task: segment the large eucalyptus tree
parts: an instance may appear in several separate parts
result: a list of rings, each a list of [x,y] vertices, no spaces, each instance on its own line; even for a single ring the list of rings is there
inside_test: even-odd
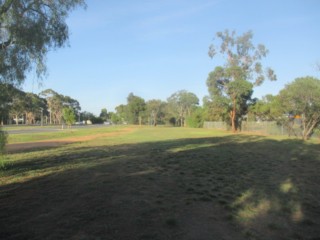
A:
[[[230,121],[233,132],[237,131],[239,119],[246,113],[250,102],[253,91],[253,87],[261,85],[265,79],[276,80],[276,76],[271,68],[262,69],[262,60],[267,56],[268,51],[263,44],[254,45],[252,41],[253,35],[251,31],[245,33],[239,36],[237,36],[235,31],[226,30],[223,32],[219,32],[216,34],[217,40],[221,44],[216,46],[212,44],[209,48],[209,56],[213,58],[220,54],[224,57],[225,64],[222,66],[216,66],[214,70],[209,75],[207,81],[208,90],[214,103],[218,109],[223,109],[222,114],[227,113],[228,120]]]

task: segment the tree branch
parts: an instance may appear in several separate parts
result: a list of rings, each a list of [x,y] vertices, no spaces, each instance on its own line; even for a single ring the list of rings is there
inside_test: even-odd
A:
[[[5,49],[11,45],[15,43],[14,42],[12,39],[10,39],[4,42],[0,43],[0,49],[4,50]]]
[[[7,0],[0,8],[0,16],[7,12],[10,8],[12,5],[14,1],[15,0]]]

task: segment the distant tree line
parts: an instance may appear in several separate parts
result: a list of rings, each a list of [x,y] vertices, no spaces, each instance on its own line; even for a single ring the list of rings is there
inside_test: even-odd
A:
[[[155,126],[159,124],[177,126],[191,126],[193,127],[202,125],[201,123],[202,119],[199,119],[200,122],[193,118],[195,113],[200,110],[198,97],[194,94],[185,90],[181,90],[174,93],[164,101],[157,99],[153,99],[146,101],[141,97],[130,93],[127,98],[127,104],[122,104],[116,107],[116,112],[110,114],[110,120],[114,123],[123,123],[145,125],[151,125]]]
[[[1,93],[0,98],[0,117],[1,125],[6,124],[62,124],[64,120],[70,126],[75,120],[75,116],[79,115],[81,110],[80,103],[76,100],[68,96],[65,96],[50,89],[45,90],[37,94],[26,92],[19,89],[10,84],[4,83],[0,83],[0,89]]]

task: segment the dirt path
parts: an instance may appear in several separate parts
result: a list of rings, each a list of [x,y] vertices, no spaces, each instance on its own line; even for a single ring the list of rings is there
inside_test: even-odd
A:
[[[25,143],[20,143],[8,144],[7,147],[7,151],[8,153],[12,153],[21,152],[29,150],[41,148],[45,148],[58,147],[62,145],[69,144],[77,142],[83,142],[92,140],[103,137],[110,137],[119,136],[128,133],[132,132],[135,128],[125,128],[120,131],[107,133],[96,134],[92,135],[75,137],[66,138],[58,139],[51,139],[40,141],[31,142]]]

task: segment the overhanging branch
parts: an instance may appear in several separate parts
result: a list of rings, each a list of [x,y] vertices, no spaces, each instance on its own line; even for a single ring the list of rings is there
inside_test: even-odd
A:
[[[10,39],[4,42],[0,43],[0,49],[4,50],[5,49],[11,45],[15,43],[14,42],[12,39]]]
[[[14,1],[15,0],[8,0],[4,2],[0,8],[0,16],[7,12],[10,8],[12,5]]]

